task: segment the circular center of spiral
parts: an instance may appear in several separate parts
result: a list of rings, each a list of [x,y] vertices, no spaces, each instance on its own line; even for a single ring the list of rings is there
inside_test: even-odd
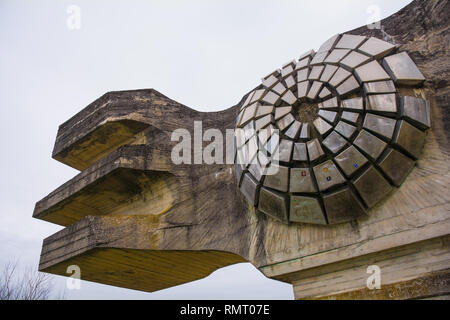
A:
[[[293,114],[296,120],[303,123],[309,123],[315,120],[318,116],[318,110],[319,112],[318,104],[313,102],[297,102],[293,107]]]

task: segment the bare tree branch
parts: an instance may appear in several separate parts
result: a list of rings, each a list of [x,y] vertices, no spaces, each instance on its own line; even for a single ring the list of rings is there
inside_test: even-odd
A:
[[[25,268],[23,272],[20,272],[18,266],[18,262],[8,262],[0,271],[0,300],[45,300],[54,298],[57,299],[64,299],[64,293],[60,294],[54,294],[55,288],[51,276],[45,273],[37,272],[31,268]]]

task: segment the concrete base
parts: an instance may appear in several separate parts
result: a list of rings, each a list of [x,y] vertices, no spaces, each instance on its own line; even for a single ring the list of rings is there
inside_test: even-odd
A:
[[[362,300],[375,299],[448,299],[450,292],[450,271],[449,267],[450,255],[449,247],[450,241],[450,236],[444,236],[366,255],[316,267],[304,269],[300,267],[295,272],[293,267],[291,272],[273,278],[293,284],[295,299],[326,299],[349,300],[358,299]],[[372,276],[373,272],[368,271],[369,266],[379,266],[381,284],[379,289],[375,288],[369,289],[367,283],[368,278]]]

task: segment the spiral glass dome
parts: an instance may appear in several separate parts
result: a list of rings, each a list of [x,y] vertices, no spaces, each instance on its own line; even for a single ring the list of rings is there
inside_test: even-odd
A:
[[[261,85],[247,95],[241,103],[236,120],[236,174],[240,190],[249,203],[261,212],[286,223],[334,224],[353,220],[366,214],[368,210],[386,197],[405,180],[421,153],[430,123],[429,101],[414,95],[401,95],[399,88],[411,89],[422,86],[425,78],[406,52],[399,52],[395,45],[376,38],[344,34],[335,36],[325,42],[317,52],[311,50],[263,78]]]

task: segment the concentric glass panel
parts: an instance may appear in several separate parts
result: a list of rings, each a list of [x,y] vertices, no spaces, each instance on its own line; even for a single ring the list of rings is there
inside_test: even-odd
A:
[[[394,188],[400,186],[414,166],[425,141],[426,131],[431,126],[429,102],[420,97],[400,96],[398,88],[402,86],[413,87],[421,86],[426,79],[406,52],[397,52],[395,45],[379,39],[352,35],[336,35],[325,42],[317,52],[311,50],[263,78],[261,85],[249,94],[240,106],[236,121],[236,172],[239,188],[247,200],[258,210],[276,219],[286,222],[324,224],[334,224],[352,220],[364,214],[391,193]]]

